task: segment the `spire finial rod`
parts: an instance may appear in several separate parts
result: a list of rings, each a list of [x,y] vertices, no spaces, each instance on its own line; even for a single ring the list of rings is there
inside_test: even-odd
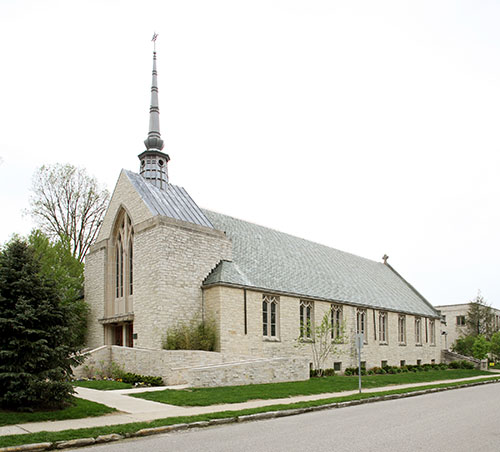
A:
[[[155,149],[161,151],[164,144],[160,134],[159,114],[158,91],[156,60],[156,52],[155,47],[158,34],[154,32],[152,40],[154,44],[153,61],[152,81],[151,90],[151,96],[149,128],[148,137],[145,141],[146,149]]]
[[[159,35],[155,32],[154,32],[152,40],[154,48],[154,53],[156,53],[156,40],[158,36]]]

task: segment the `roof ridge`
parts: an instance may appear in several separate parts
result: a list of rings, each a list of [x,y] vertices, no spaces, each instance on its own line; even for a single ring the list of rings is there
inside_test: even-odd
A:
[[[285,232],[279,230],[274,228],[262,225],[251,221],[245,220],[229,215],[218,212],[205,208],[201,208],[202,211],[212,214],[220,215],[234,220],[252,225],[290,237],[310,243],[314,244],[327,249],[336,251],[350,256],[377,264],[384,265],[383,263],[346,251],[324,244],[308,239],[301,237]]]

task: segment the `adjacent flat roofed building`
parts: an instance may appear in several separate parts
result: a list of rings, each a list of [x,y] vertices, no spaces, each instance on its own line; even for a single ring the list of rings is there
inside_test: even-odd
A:
[[[467,319],[467,314],[471,303],[463,303],[461,304],[435,306],[441,313],[443,322],[441,344],[442,348],[450,350],[457,339],[466,335],[467,333],[466,323]],[[500,310],[491,307],[493,313],[492,324],[492,328],[495,332],[500,330]]]

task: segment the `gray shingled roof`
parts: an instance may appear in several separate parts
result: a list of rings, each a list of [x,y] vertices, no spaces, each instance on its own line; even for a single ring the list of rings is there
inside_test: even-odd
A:
[[[305,297],[335,301],[426,316],[438,316],[436,310],[389,266],[264,227],[210,211],[202,210],[216,229],[224,231],[233,244],[233,262],[221,261],[204,282],[204,286],[215,284],[227,284],[257,288],[273,292],[292,294]]]
[[[164,190],[160,189],[148,182],[140,175],[127,170],[123,170],[154,216],[155,215],[160,215],[208,227],[213,229],[213,226],[202,211],[192,199],[184,188],[171,184]]]

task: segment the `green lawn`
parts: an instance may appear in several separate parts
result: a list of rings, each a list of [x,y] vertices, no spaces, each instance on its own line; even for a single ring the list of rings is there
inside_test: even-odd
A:
[[[289,404],[267,406],[251,409],[213,413],[209,413],[202,415],[179,417],[166,418],[148,422],[141,422],[92,428],[88,428],[55,432],[41,432],[37,433],[0,436],[0,447],[5,447],[44,442],[51,442],[81,438],[96,437],[100,435],[104,435],[114,433],[121,434],[132,433],[144,428],[150,428],[176,424],[227,418],[231,418],[235,420],[239,416],[272,411],[279,411],[297,408],[301,408],[312,407],[347,401],[364,399],[393,394],[410,393],[427,389],[460,386],[467,382],[455,382],[453,383],[428,385],[416,388],[398,389],[387,391],[368,394],[364,393],[341,397]]]
[[[101,404],[86,400],[72,397],[72,405],[61,410],[57,410],[30,412],[20,412],[0,410],[0,426],[32,422],[50,421],[70,419],[76,419],[99,416],[117,411],[114,409]]]
[[[300,395],[309,395],[358,389],[358,376],[333,376],[332,377],[312,378],[308,381],[264,384],[207,388],[195,388],[180,390],[167,390],[135,394],[132,396],[163,403],[182,406],[206,406],[225,403],[235,403],[258,399],[266,399],[283,398]],[[396,374],[375,375],[362,377],[362,388],[372,388],[385,386],[464,378],[475,376],[492,374],[484,371],[463,369],[451,369],[447,370],[437,370]]]
[[[109,380],[83,380],[79,381],[73,381],[72,384],[76,386],[99,390],[112,390],[125,389],[129,389],[133,387],[131,384],[117,381]]]

